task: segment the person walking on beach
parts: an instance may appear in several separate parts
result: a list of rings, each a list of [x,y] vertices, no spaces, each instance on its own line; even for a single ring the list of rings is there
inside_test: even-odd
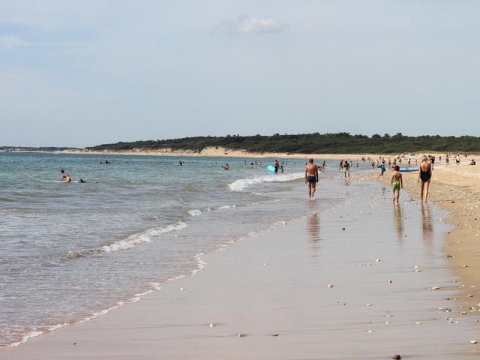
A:
[[[71,182],[71,179],[69,175],[62,169],[61,171],[60,169],[61,177],[61,181],[64,182],[69,182],[67,183]]]
[[[351,165],[347,162],[349,161],[345,161],[344,166],[345,175],[345,179],[350,178],[350,167]]]
[[[305,183],[308,183],[308,189],[309,199],[314,200],[314,196],[316,189],[316,185],[319,181],[318,168],[314,163],[313,157],[309,159],[309,164],[306,166],[305,171]]]
[[[378,178],[383,177],[384,174],[386,170],[385,163],[385,162],[383,159],[382,162],[380,166],[379,165],[381,172],[378,177]]]
[[[393,173],[391,178],[392,196],[392,201],[395,202],[395,200],[398,204],[399,200],[400,192],[401,187],[403,190],[403,179],[402,175],[399,170],[399,166],[395,166],[397,167],[393,168]]]
[[[418,177],[418,181],[420,184],[420,195],[421,199],[427,201],[428,196],[429,186],[432,174],[432,170],[430,162],[428,161],[428,157],[425,155],[423,155],[421,163],[419,167]]]

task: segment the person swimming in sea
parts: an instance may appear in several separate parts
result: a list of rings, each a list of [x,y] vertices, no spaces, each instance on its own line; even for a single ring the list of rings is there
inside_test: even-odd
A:
[[[401,187],[403,190],[403,179],[402,175],[399,170],[400,170],[399,166],[397,166],[393,169],[392,178],[391,176],[392,197],[392,201],[395,202],[396,200],[397,204],[399,201],[400,191]]]
[[[429,186],[432,174],[432,168],[428,158],[426,155],[423,155],[421,163],[419,167],[418,176],[418,181],[420,184],[420,196],[421,200],[427,201],[428,196]]]
[[[60,169],[61,177],[61,181],[64,182],[69,182],[67,183],[71,182],[71,179],[69,175],[62,169],[61,171]]]

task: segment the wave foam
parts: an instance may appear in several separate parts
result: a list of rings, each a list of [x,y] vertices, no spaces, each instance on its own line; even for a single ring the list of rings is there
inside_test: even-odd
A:
[[[153,237],[170,232],[182,230],[189,226],[185,223],[180,221],[176,223],[165,227],[160,227],[149,229],[143,232],[131,235],[125,239],[98,248],[75,251],[70,251],[66,258],[68,260],[85,257],[91,255],[99,253],[106,253],[133,248],[134,246],[138,244],[151,242]]]
[[[290,173],[292,174],[287,174],[267,175],[254,178],[244,179],[240,179],[228,185],[231,191],[243,191],[244,189],[257,184],[273,182],[286,182],[300,179],[304,177],[304,173]]]
[[[189,209],[188,214],[192,216],[197,216],[201,215],[201,211],[199,210],[190,210]]]

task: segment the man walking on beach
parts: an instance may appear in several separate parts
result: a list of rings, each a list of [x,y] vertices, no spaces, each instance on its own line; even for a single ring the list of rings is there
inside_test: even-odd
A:
[[[316,165],[314,165],[314,160],[311,158],[305,169],[305,183],[308,183],[308,187],[309,199],[314,200],[314,194],[316,190],[316,183],[317,183],[319,179],[318,174],[318,169]]]

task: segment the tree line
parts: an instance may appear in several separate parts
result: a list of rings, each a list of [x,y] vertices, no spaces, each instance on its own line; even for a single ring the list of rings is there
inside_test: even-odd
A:
[[[480,152],[480,138],[471,136],[449,137],[436,135],[412,136],[405,136],[400,133],[393,135],[386,134],[382,135],[376,134],[369,136],[341,132],[341,133],[329,133],[323,134],[317,133],[290,135],[275,134],[271,136],[256,135],[252,136],[229,135],[220,137],[206,136],[180,138],[176,139],[154,140],[127,142],[120,142],[112,144],[103,144],[85,149],[95,151],[130,151],[135,149],[147,151],[152,150],[171,149],[175,151],[189,151],[200,152],[207,147],[221,147],[234,150],[244,150],[255,153],[262,153],[277,152],[294,154],[298,153],[303,154],[381,153],[399,153],[424,151],[441,152],[455,152],[467,153]]]

